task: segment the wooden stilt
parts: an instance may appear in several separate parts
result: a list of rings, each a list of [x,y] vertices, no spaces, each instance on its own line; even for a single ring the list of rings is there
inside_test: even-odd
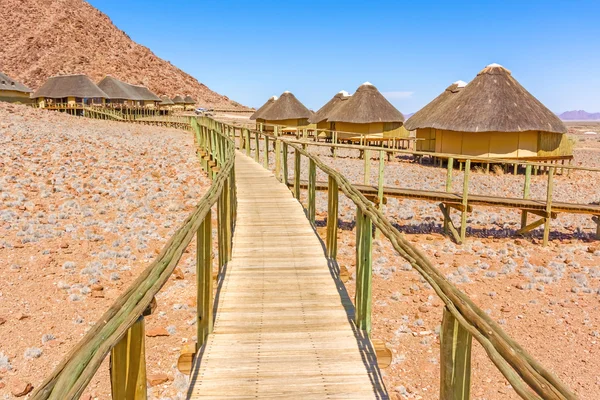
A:
[[[472,336],[467,330],[466,331],[445,307],[443,314],[443,318],[440,336],[440,400],[466,400],[470,399],[471,357]]]
[[[465,163],[463,190],[462,203],[463,209],[461,213],[461,222],[460,233],[461,241],[464,243],[466,236],[466,227],[468,207],[468,197],[469,179],[471,159],[467,159]]]
[[[363,153],[364,161],[364,183],[365,185],[369,185],[370,181],[370,150],[368,149],[364,149]]]
[[[451,156],[448,160],[447,165],[446,190],[447,193],[450,193],[452,189],[453,173],[453,166],[454,160]],[[447,234],[449,230],[449,217],[448,219],[445,214],[444,217],[444,232]],[[449,216],[449,212],[447,215]]]
[[[546,212],[547,216],[545,217],[544,228],[543,245],[546,246],[548,245],[551,221],[551,209],[552,205],[553,185],[554,166],[549,167],[548,176],[547,193]]]
[[[526,167],[525,172],[525,176],[524,191],[523,198],[525,199],[529,199],[530,195],[530,190],[531,172],[532,168],[531,164],[527,164]],[[521,222],[521,229],[523,229],[527,226],[528,212],[525,210],[522,211]]]
[[[338,185],[336,180],[331,176],[328,177],[328,203],[327,226],[327,243],[326,247],[327,251],[327,257],[333,259],[337,258],[337,238],[338,216]]]
[[[147,395],[145,349],[145,327],[144,318],[142,315],[128,330],[125,335],[111,351],[110,366],[111,390],[113,400],[147,400]]]

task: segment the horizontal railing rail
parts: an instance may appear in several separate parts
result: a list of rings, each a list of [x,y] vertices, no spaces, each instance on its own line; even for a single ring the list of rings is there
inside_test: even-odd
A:
[[[217,203],[218,223],[218,239],[219,267],[223,266],[231,257],[232,232],[235,220],[236,199],[234,166],[235,160],[235,147],[231,136],[233,132],[217,122],[205,119],[191,119],[195,133],[198,155],[203,167],[212,179],[212,185],[191,214],[169,240],[159,255],[111,306],[92,328],[33,393],[32,398],[37,400],[44,399],[69,400],[79,398],[107,355],[111,352],[111,385],[113,399],[145,399],[146,384],[144,350],[144,314],[150,312],[154,297],[167,281],[193,238],[197,236],[197,273],[198,295],[197,303],[198,347],[202,345],[212,329],[212,243],[211,208]]]

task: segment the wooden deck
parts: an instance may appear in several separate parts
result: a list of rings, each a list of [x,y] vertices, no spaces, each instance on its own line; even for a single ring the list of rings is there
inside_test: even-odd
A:
[[[374,350],[368,338],[353,324],[353,306],[337,273],[337,267],[325,258],[322,244],[308,221],[300,204],[294,199],[286,186],[278,182],[272,174],[239,152],[236,159],[236,177],[238,206],[232,259],[226,267],[224,279],[220,283],[215,302],[216,312],[214,330],[201,350],[192,371],[189,399],[387,399],[388,395],[382,382]]]

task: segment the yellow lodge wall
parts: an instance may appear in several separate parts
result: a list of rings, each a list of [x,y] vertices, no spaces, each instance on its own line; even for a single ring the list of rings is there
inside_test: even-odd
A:
[[[339,132],[337,137],[340,139],[358,138],[362,135],[366,135],[367,138],[394,138],[409,137],[409,132],[404,127],[402,123],[388,123],[380,122],[382,123],[359,124],[340,122],[335,122],[335,131]]]
[[[33,101],[30,97],[29,93],[27,93],[16,91],[4,90],[0,90],[0,101],[11,102],[17,102],[21,103],[26,104],[32,103]]]

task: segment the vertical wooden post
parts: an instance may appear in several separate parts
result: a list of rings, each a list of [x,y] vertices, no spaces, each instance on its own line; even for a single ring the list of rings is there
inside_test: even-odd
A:
[[[239,149],[240,151],[243,150],[244,146],[244,132],[245,128],[241,128],[240,130],[239,143]]]
[[[529,199],[530,197],[530,185],[531,179],[532,165],[528,163],[529,164],[526,164],[525,172],[525,176],[524,191],[523,198],[525,199]],[[525,228],[526,224],[527,226],[528,212],[524,210],[522,211],[521,220],[521,229]]]
[[[299,151],[295,149],[294,158],[294,196],[299,202],[300,200],[300,173],[301,159],[301,155]]]
[[[251,153],[250,135],[250,131],[251,130],[247,129],[245,131],[245,136],[246,154],[249,158]]]
[[[260,155],[260,142],[259,133],[255,131],[254,133],[255,135],[255,156],[254,158],[256,163],[259,163],[260,158],[259,153]]]
[[[206,341],[207,336],[212,332],[213,326],[213,300],[212,277],[212,214],[210,208],[197,232],[196,276],[197,280],[197,342],[196,349],[198,350]]]
[[[548,172],[547,196],[546,209],[546,217],[544,222],[544,226],[543,245],[546,246],[548,245],[551,221],[551,210],[553,191],[553,178],[555,167],[550,165]]]
[[[286,186],[287,188],[288,184],[288,145],[286,142],[282,142],[282,181]]]
[[[453,171],[453,164],[454,160],[453,157],[449,157],[451,158],[448,158],[447,167],[446,188],[446,192],[449,193],[452,191]],[[449,228],[449,223],[450,223],[449,219],[444,216],[444,232],[448,234]],[[449,215],[449,210],[448,212],[448,217]]]
[[[314,225],[315,221],[316,207],[316,166],[314,161],[309,158],[309,163],[308,186],[308,218],[310,222]]]
[[[142,315],[128,330],[126,334],[111,351],[110,364],[111,390],[113,400],[147,400],[147,395],[145,349],[145,327],[144,318]]]
[[[470,398],[471,352],[472,336],[467,330],[466,331],[445,307],[443,314],[443,318],[440,337],[440,400],[467,400]]]
[[[372,220],[358,208],[357,210],[356,225],[357,229],[356,236],[356,268],[355,321],[358,328],[365,331],[370,337],[371,327],[372,273]]]
[[[379,211],[383,212],[384,182],[384,173],[385,151],[381,150],[379,152],[379,157],[378,180],[378,202],[377,207]],[[381,238],[381,232],[377,228],[375,231],[375,238]]]
[[[469,179],[471,160],[467,159],[465,163],[464,178],[463,186],[462,207],[463,207],[461,215],[461,226],[460,235],[462,243],[464,243],[466,235],[467,208],[468,206],[468,195]]]
[[[275,139],[275,175],[276,179],[281,180],[281,140],[279,139]]]
[[[334,259],[337,257],[337,238],[338,216],[338,185],[336,180],[331,176],[328,177],[328,203],[327,226],[327,236],[326,241],[327,257]]]
[[[363,151],[364,165],[364,183],[365,185],[369,185],[370,181],[370,150],[368,149],[364,149]]]
[[[267,135],[265,135],[264,138],[264,155],[263,164],[264,168],[268,170],[269,168],[269,151],[268,149],[269,139]]]
[[[336,159],[337,157],[337,147],[334,146],[337,144],[337,133],[338,132],[334,131],[332,133],[332,144],[334,145],[332,148],[333,158]]]

